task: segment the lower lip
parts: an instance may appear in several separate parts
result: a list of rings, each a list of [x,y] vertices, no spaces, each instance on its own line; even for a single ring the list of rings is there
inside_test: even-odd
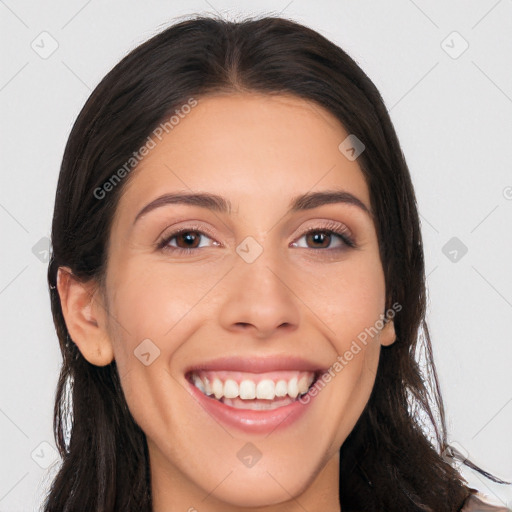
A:
[[[268,434],[276,430],[285,428],[296,422],[309,408],[313,400],[313,396],[307,394],[302,397],[304,403],[298,400],[296,400],[288,405],[269,410],[262,410],[240,409],[229,406],[213,398],[208,397],[197,388],[193,384],[189,382],[191,389],[192,395],[197,398],[199,402],[209,414],[222,423],[249,433],[264,433]]]

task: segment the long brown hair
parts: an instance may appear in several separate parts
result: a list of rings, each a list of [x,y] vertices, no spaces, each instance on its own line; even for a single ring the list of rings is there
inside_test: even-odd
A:
[[[318,33],[295,22],[277,17],[251,18],[236,23],[210,17],[198,17],[172,25],[132,51],[105,76],[85,104],[72,129],[65,149],[58,183],[52,229],[52,252],[48,272],[52,311],[63,359],[56,395],[54,425],[56,441],[63,461],[45,503],[45,512],[124,511],[150,512],[152,506],[148,453],[145,435],[130,414],[120,383],[115,361],[103,368],[88,364],[68,334],[56,286],[57,267],[67,265],[78,278],[103,280],[105,271],[107,246],[112,220],[121,192],[131,176],[127,176],[102,198],[96,193],[132,155],[162,121],[191,97],[200,98],[212,93],[250,91],[271,94],[289,93],[316,103],[335,114],[347,131],[365,143],[365,150],[358,159],[369,189],[386,283],[386,311],[395,301],[404,306],[394,319],[397,342],[382,349],[374,390],[357,424],[340,449],[340,501],[343,511],[457,511],[472,491],[446,459],[447,440],[444,414],[425,316],[426,303],[424,261],[419,219],[411,178],[388,112],[376,87],[356,63],[344,51]],[[427,364],[424,372],[419,368],[416,355],[421,348]],[[427,417],[428,428],[420,420]]]

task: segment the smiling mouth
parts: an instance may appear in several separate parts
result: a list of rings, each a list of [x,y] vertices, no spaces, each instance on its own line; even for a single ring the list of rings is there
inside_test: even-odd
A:
[[[265,410],[270,410],[286,406],[298,400],[307,393],[317,380],[320,372],[291,370],[262,373],[255,373],[236,371],[212,371],[200,370],[189,372],[186,376],[188,381],[206,396],[236,409]]]

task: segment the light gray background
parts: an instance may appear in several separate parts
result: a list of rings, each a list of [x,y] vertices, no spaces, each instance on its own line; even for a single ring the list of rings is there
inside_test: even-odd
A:
[[[385,99],[412,173],[422,218],[429,291],[429,320],[452,441],[486,469],[503,478],[512,480],[512,332],[512,57],[512,0],[451,1],[404,0],[373,2],[367,0],[243,2],[229,1],[116,1],[84,0],[41,2],[0,0],[0,24],[2,64],[0,69],[1,147],[0,219],[2,242],[0,273],[0,305],[2,324],[0,394],[0,511],[37,511],[50,476],[42,467],[52,461],[52,425],[53,399],[61,357],[52,323],[46,281],[45,237],[49,237],[55,187],[64,146],[75,118],[98,81],[130,50],[184,14],[220,12],[231,19],[251,13],[278,13],[307,24],[344,48],[373,80]],[[512,506],[512,488],[493,484],[469,470],[463,471],[470,484],[497,500]],[[458,247],[444,246],[454,236],[469,249],[463,257]],[[51,50],[52,38],[59,44],[57,50],[45,60],[39,54]],[[470,46],[460,56],[465,40]]]

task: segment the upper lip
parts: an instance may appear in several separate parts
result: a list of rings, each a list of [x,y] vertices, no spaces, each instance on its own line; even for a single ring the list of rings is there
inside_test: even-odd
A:
[[[186,369],[185,374],[201,370],[208,371],[236,371],[252,373],[263,373],[275,371],[280,371],[293,370],[319,372],[327,370],[324,365],[295,356],[276,356],[263,357],[259,356],[248,356],[244,357],[238,356],[230,356],[202,362],[191,366]]]

